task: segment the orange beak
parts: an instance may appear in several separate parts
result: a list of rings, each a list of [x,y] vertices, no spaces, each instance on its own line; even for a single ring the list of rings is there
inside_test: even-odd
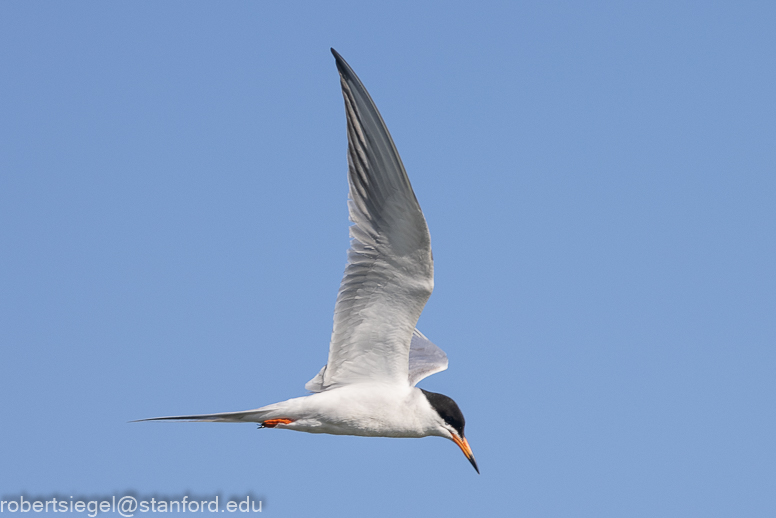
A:
[[[459,447],[470,462],[479,475],[480,474],[477,464],[467,440],[458,436],[457,434],[451,434],[454,441]]]

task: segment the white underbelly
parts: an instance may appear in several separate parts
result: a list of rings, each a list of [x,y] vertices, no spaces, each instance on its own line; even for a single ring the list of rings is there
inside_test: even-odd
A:
[[[371,436],[416,438],[428,435],[427,425],[420,417],[417,411],[418,400],[413,387],[397,387],[378,385],[352,385],[287,401],[289,411],[294,421],[286,425],[278,425],[277,428],[301,431],[311,433],[323,433],[337,435]]]

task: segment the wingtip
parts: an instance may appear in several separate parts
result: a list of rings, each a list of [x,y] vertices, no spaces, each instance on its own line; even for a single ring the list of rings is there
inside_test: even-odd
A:
[[[330,48],[332,55],[334,56],[337,68],[340,74],[347,77],[350,77],[355,75],[354,73],[348,64],[344,59],[334,48]]]
[[[341,61],[345,62],[344,61],[344,58],[332,47],[331,46],[330,50],[332,54],[338,62]]]

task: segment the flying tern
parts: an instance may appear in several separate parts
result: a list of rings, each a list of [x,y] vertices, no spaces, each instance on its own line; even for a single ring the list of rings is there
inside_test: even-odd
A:
[[[415,438],[438,435],[456,442],[478,474],[479,469],[464,433],[465,419],[457,404],[447,396],[420,389],[415,386],[423,378],[446,369],[448,365],[447,355],[415,328],[417,321],[433,289],[433,260],[428,227],[390,133],[369,94],[352,69],[335,50],[331,48],[339,72],[347,119],[349,206],[351,246],[348,251],[347,264],[336,301],[333,328],[327,364],[305,386],[312,394],[245,411],[224,413],[153,418],[142,421],[162,420],[259,423],[260,427],[342,435]]]

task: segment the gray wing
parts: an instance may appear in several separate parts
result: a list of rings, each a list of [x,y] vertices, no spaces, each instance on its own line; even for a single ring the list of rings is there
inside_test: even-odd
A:
[[[334,323],[327,366],[319,373],[321,391],[335,386],[366,381],[378,381],[407,384],[410,344],[417,320],[433,289],[433,262],[427,225],[393,141],[374,103],[361,82],[347,63],[332,49],[340,76],[346,111],[348,143],[349,216],[353,224],[350,228],[351,246],[348,252],[348,261],[335,306]]]
[[[431,375],[444,370],[448,369],[448,358],[444,351],[430,341],[419,330],[415,329],[412,337],[409,358],[409,381],[410,385],[414,386],[421,380]]]
[[[411,386],[415,386],[419,381],[431,375],[442,371],[448,369],[448,359],[446,353],[434,344],[417,329],[415,329],[412,336],[409,354],[408,382]],[[323,375],[326,369],[325,365],[318,374],[304,386],[306,389],[312,392],[321,392],[323,389]]]

